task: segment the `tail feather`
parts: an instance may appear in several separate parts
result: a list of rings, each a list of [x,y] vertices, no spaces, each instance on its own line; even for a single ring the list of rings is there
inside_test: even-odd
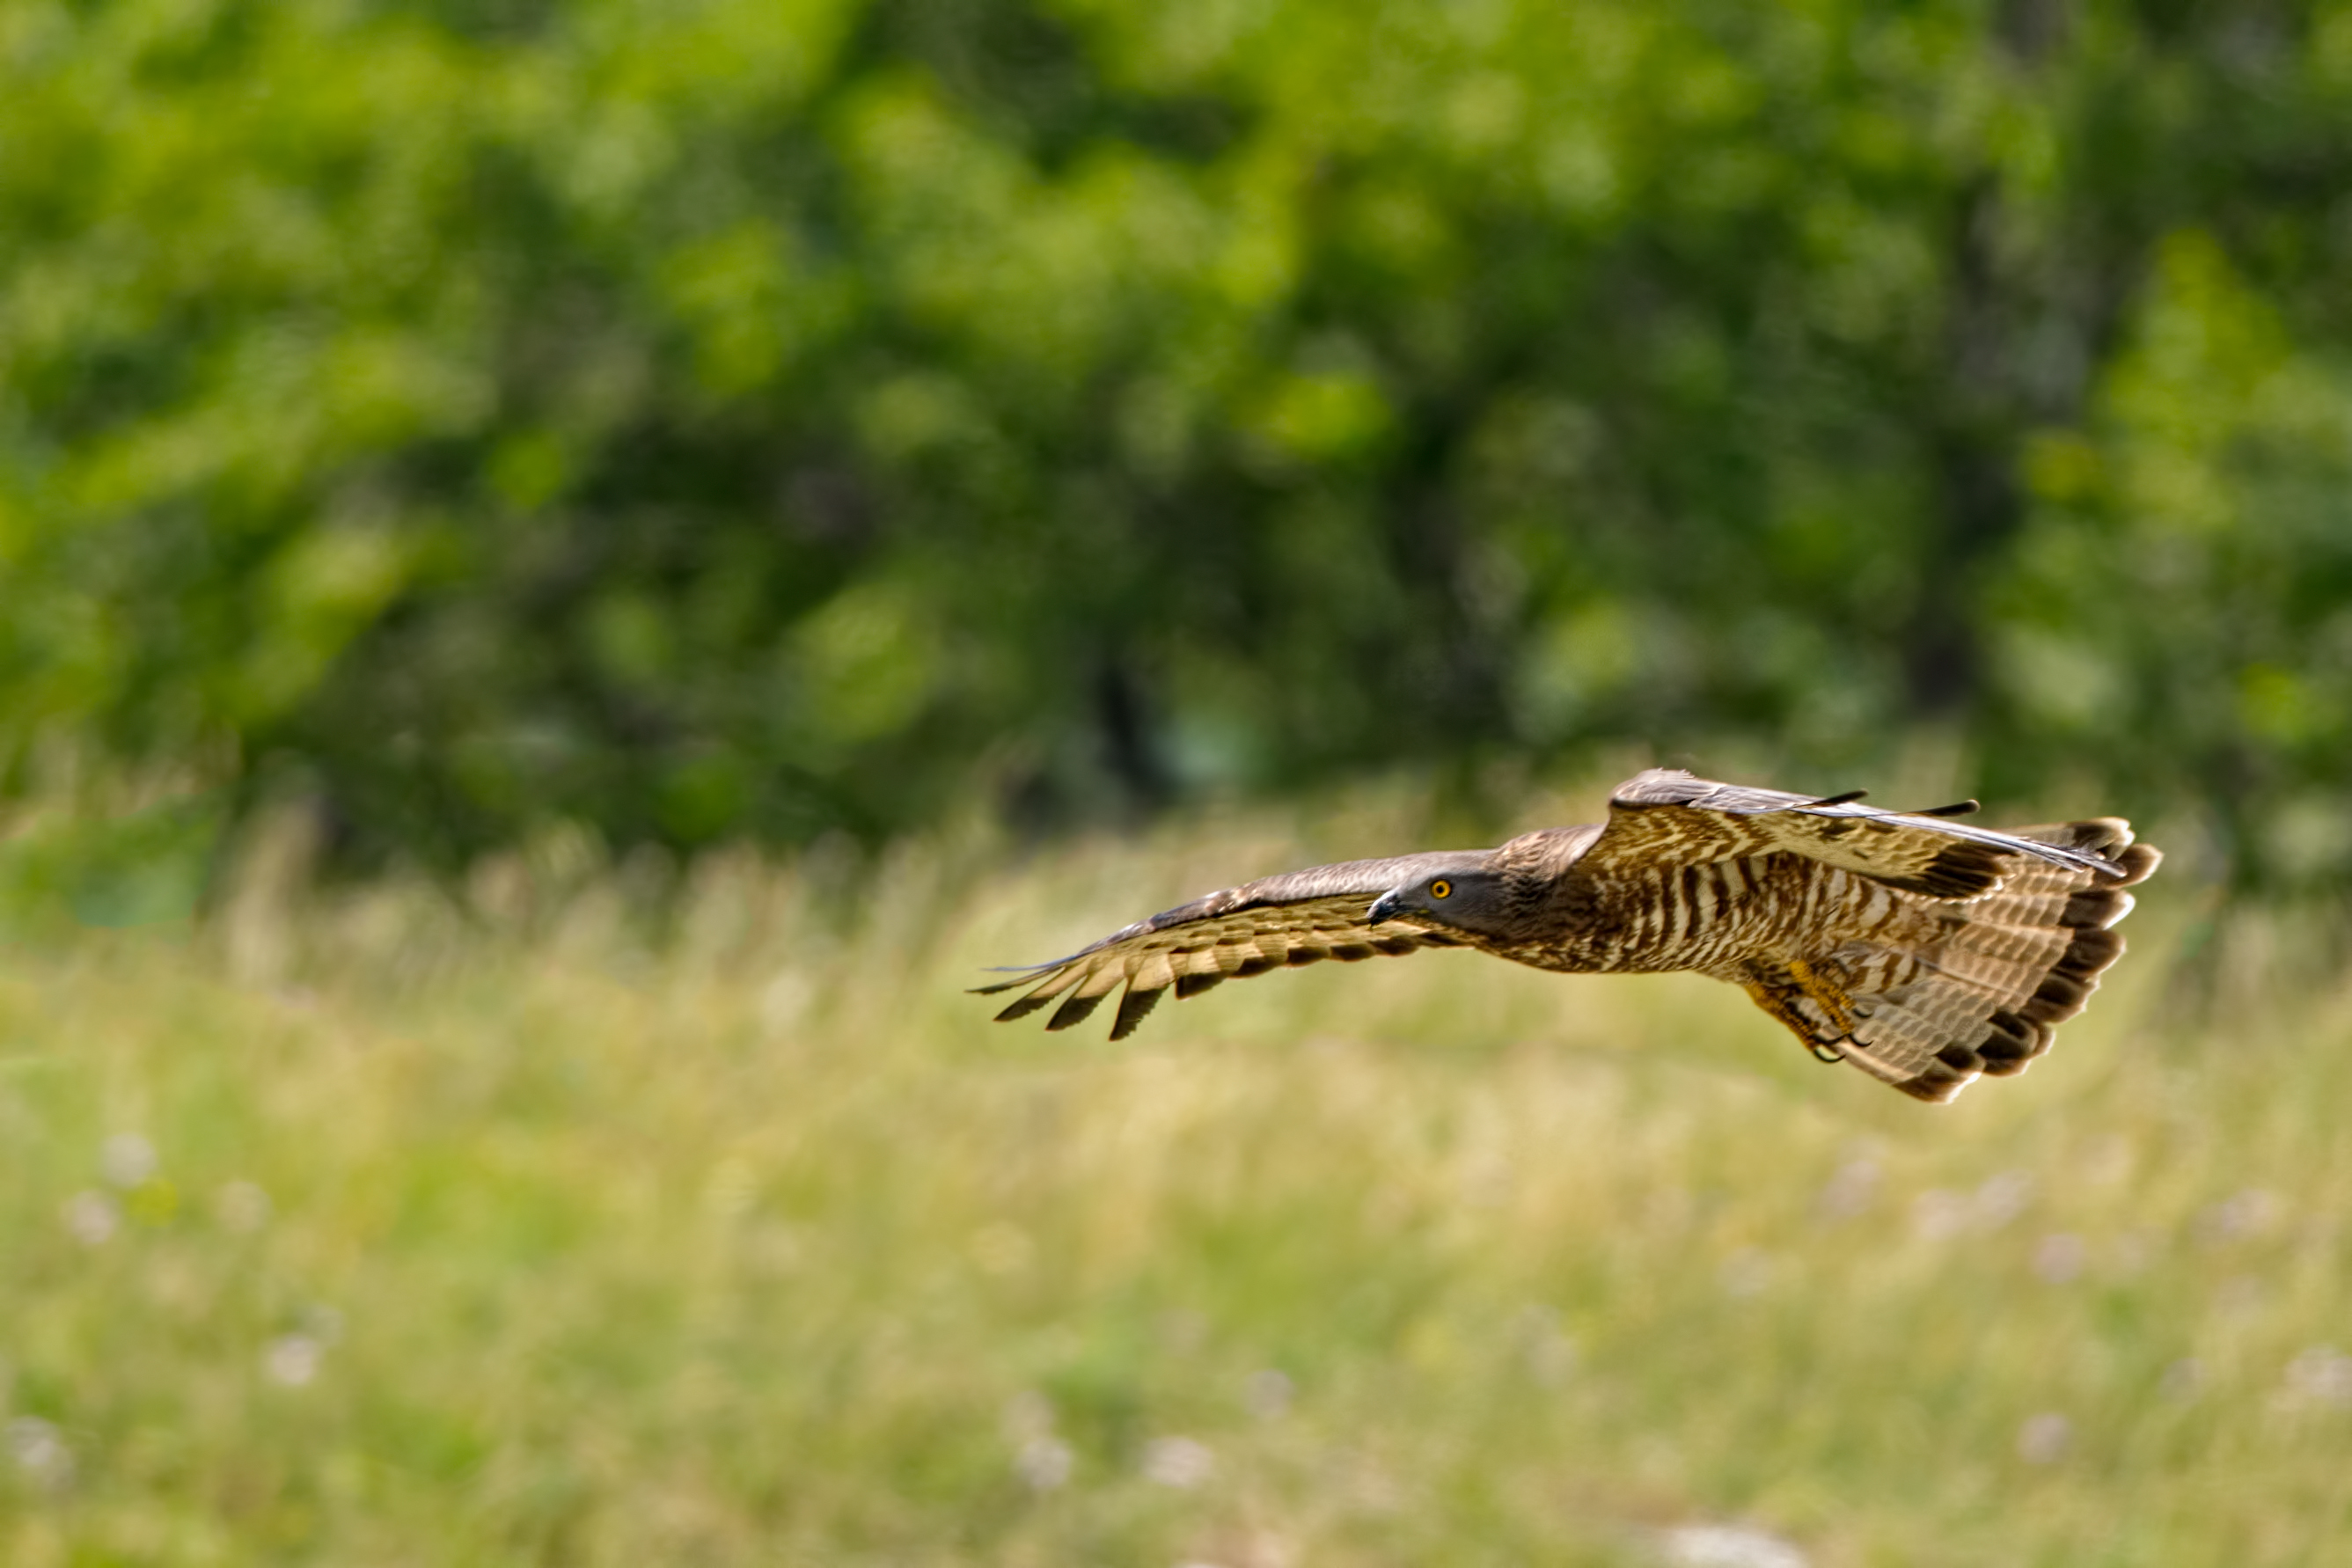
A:
[[[2126,888],[2145,880],[2161,860],[2159,851],[2134,841],[2127,823],[2105,818],[2014,830],[2019,836],[2092,852],[2111,868],[2095,871],[2042,862],[2017,866],[1995,891],[1968,902],[1905,897],[1920,920],[1868,940],[1849,942],[1807,970],[1817,990],[1823,980],[1834,986],[1839,1007],[1823,1009],[1799,996],[1790,1005],[1801,1019],[1819,1014],[1825,1026],[1808,1042],[1833,1049],[1874,1075],[1922,1100],[1947,1101],[1980,1075],[2014,1076],[2048,1049],[2055,1027],[2081,1012],[2102,974],[2124,952],[2124,939],[2111,928],[2133,908]],[[1842,1011],[1851,1027],[1831,1029]]]

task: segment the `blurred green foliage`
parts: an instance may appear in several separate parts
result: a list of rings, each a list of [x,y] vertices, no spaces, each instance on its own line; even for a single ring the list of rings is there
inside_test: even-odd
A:
[[[1825,788],[1850,784],[1924,727],[1969,747],[1970,788],[2018,796],[2084,781],[2116,809],[2196,808],[2245,885],[2323,879],[2352,863],[2352,4],[1677,0],[12,0],[0,20],[0,771],[16,792],[92,759],[323,798],[347,853],[461,857],[561,817],[622,842],[886,836],[981,795],[1037,819],[1203,789],[1276,788],[1402,763],[1470,779],[1496,759],[1565,763],[1604,744],[1767,757]]]

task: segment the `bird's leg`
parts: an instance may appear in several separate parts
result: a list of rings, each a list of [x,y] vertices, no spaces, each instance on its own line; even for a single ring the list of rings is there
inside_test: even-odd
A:
[[[1820,1038],[1817,1026],[1795,1005],[1803,994],[1800,992],[1757,983],[1743,983],[1741,986],[1757,1005],[1794,1034],[1818,1061],[1834,1063],[1843,1060],[1843,1055]]]
[[[1779,975],[1759,969],[1756,978],[1739,983],[1754,1002],[1794,1034],[1816,1059],[1826,1064],[1843,1061],[1844,1056],[1835,1047],[1851,1040],[1853,1022],[1850,998],[1814,966],[1801,961],[1790,961]],[[1813,1014],[1810,1016],[1802,1004],[1811,1002]],[[1794,984],[1773,984],[1784,976]]]
[[[1851,1036],[1853,1021],[1851,998],[1820,969],[1804,960],[1791,960],[1787,968],[1803,994],[1816,1005],[1841,1037]]]

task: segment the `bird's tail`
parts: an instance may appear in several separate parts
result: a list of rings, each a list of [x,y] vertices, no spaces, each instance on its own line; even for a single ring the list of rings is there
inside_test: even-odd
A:
[[[1917,899],[1913,919],[1873,940],[1849,942],[1787,978],[1761,974],[1759,1000],[1826,1055],[1835,1053],[1917,1099],[1944,1102],[1980,1075],[2012,1076],[2048,1048],[2055,1026],[2081,1011],[2100,975],[2124,951],[2123,938],[2112,929],[2134,906],[2126,888],[2145,880],[2161,859],[2154,847],[2134,843],[2128,823],[2105,818],[2011,830],[2018,836],[2093,853],[2111,869],[2101,870],[2026,860],[2011,869],[1997,890],[1969,900]]]

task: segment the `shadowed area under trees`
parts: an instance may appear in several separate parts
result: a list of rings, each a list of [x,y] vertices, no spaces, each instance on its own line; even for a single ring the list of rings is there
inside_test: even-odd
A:
[[[26,0],[0,16],[0,780],[28,794],[88,763],[177,771],[245,798],[295,788],[323,801],[346,858],[457,860],[569,820],[615,844],[889,837],[978,797],[1040,826],[1209,793],[1277,791],[1401,765],[1465,784],[1493,762],[1571,769],[1612,744],[1686,758],[1734,750],[1811,786],[1869,782],[1924,725],[1969,757],[1968,788],[1994,798],[2094,788],[2104,810],[2194,813],[2242,886],[2319,885],[2345,869],[2352,658],[2352,7],[2342,4],[1526,4],[1138,5],[1118,0],[87,6]]]

